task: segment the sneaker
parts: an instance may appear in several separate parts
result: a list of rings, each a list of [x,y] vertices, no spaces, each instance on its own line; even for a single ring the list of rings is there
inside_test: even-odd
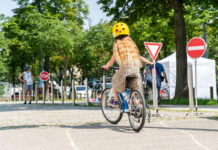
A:
[[[108,102],[108,106],[112,107],[113,108],[119,108],[118,101],[112,100],[109,104]]]

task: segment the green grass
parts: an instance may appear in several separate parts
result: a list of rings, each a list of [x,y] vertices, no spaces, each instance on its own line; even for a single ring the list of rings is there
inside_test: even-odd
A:
[[[162,99],[161,104],[165,104],[178,105],[189,105],[189,99],[174,99],[170,100],[163,100]],[[198,99],[198,105],[218,105],[218,100],[214,100],[202,99]],[[195,99],[194,102],[195,104]]]

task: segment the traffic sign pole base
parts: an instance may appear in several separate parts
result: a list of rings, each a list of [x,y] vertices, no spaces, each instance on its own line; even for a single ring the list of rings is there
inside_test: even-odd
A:
[[[195,116],[203,116],[203,113],[199,112],[192,112],[184,115],[190,117]]]
[[[164,117],[164,115],[159,113],[158,109],[157,109],[155,114],[150,115],[153,117]]]

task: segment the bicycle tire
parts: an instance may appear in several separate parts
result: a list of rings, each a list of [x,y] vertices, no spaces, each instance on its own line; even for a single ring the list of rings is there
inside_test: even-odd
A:
[[[104,118],[109,122],[113,124],[117,124],[122,118],[123,114],[121,110],[122,106],[119,98],[118,101],[118,105],[119,107],[117,111],[117,118],[114,119],[114,120],[109,117],[105,109],[105,104],[107,104],[106,102],[107,98],[106,100],[106,94],[109,94],[106,92],[110,92],[111,90],[110,88],[106,88],[102,93],[101,98],[101,108]],[[112,109],[114,110],[113,107]]]
[[[140,91],[136,90],[133,90],[133,92],[131,94],[129,102],[130,100],[130,109],[129,107],[130,112],[128,114],[129,121],[131,126],[134,131],[139,132],[144,126],[145,121],[146,117],[146,109],[144,96],[142,95]],[[137,112],[135,104],[133,104],[134,102],[133,103],[133,98],[136,99],[136,98],[132,96],[136,95],[137,94],[138,98],[142,99],[141,100],[142,107],[141,111],[140,116],[138,116]],[[140,118],[141,120],[138,126],[135,125],[134,120],[139,120]]]

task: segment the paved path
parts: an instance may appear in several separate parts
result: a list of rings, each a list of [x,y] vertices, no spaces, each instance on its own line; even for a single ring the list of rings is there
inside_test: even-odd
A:
[[[209,112],[205,112],[199,116],[186,116],[187,112],[177,111],[175,109],[168,111],[160,111],[163,117],[152,117],[151,123],[146,123],[144,128],[139,134],[132,131],[129,125],[127,116],[125,115],[121,122],[117,125],[112,125],[106,122],[102,115],[100,108],[96,107],[86,108],[88,107],[73,107],[70,105],[62,105],[40,104],[24,105],[20,103],[0,103],[0,149],[3,150],[133,150],[145,149],[158,150],[177,150],[218,150],[218,109],[214,108]]]

